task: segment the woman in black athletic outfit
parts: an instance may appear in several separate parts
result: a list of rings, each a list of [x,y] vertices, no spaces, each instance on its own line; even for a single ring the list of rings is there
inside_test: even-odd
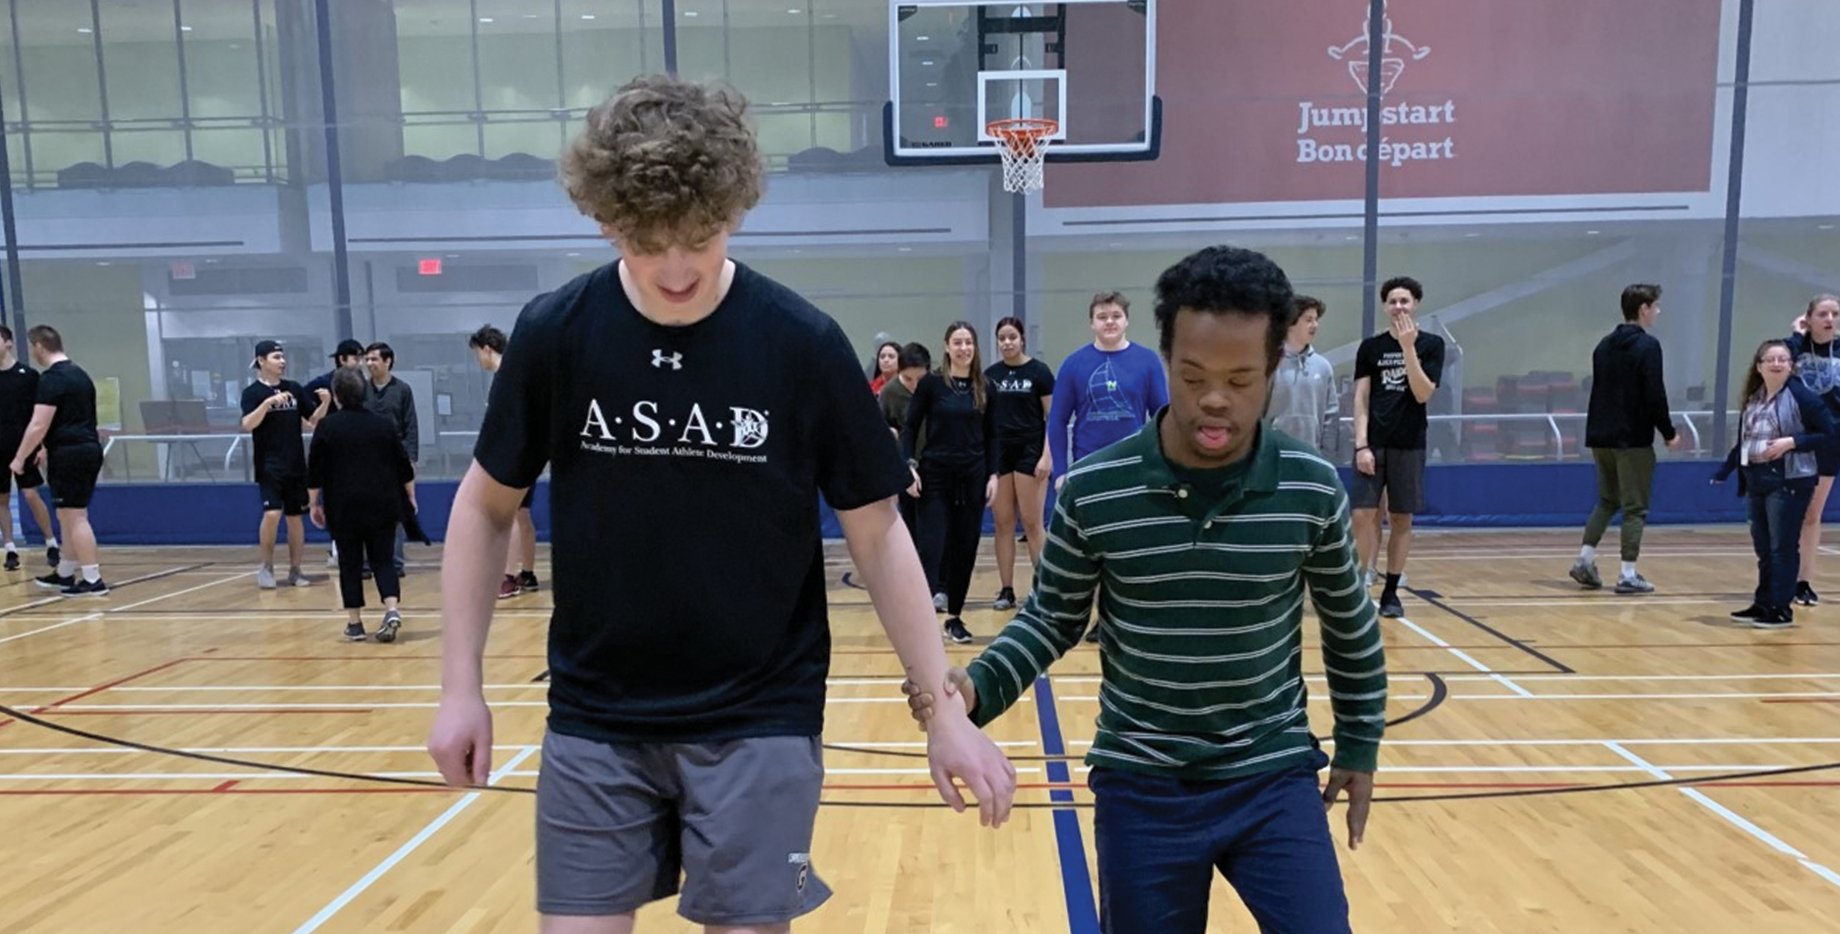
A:
[[[914,471],[914,484],[908,491],[919,499],[922,564],[935,569],[946,597],[944,637],[960,644],[973,639],[961,617],[979,546],[984,510],[994,497],[998,482],[992,398],[995,393],[981,369],[975,333],[967,322],[955,322],[946,330],[946,360],[937,372],[925,375],[914,389],[903,434],[903,448]],[[915,460],[916,442],[923,431],[926,439],[923,454]]]
[[[1033,568],[1039,561],[1044,538],[1043,523],[1044,495],[1052,464],[1046,443],[1046,414],[1052,401],[1054,374],[1045,364],[1027,355],[1022,322],[1014,317],[1004,317],[996,326],[996,340],[1002,359],[984,372],[994,389],[995,440],[997,449],[998,486],[993,506],[1000,589],[992,608],[1006,611],[1018,605],[1014,587],[1015,527],[1018,516],[1022,519]]]

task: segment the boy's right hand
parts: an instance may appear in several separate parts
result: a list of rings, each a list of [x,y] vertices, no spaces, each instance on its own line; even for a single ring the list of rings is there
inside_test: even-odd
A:
[[[902,690],[907,697],[911,714],[924,733],[927,723],[934,715],[935,695],[924,691],[909,679],[902,682]],[[962,697],[967,715],[976,710],[977,703],[975,686],[964,668],[955,667],[948,670],[944,693],[949,697],[955,696]]]

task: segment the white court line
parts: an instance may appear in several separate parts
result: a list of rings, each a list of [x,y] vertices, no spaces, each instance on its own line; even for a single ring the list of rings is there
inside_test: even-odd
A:
[[[1597,598],[1581,600],[1557,601],[1553,600],[1493,601],[1485,597],[1470,598],[1466,597],[1455,598],[1465,607],[1492,608],[1535,607],[1551,608],[1556,606],[1593,608],[1608,607],[1619,609],[1635,608],[1645,605],[1732,605],[1736,599],[1700,598],[1672,598],[1644,596],[1623,599]]]
[[[304,703],[225,703],[203,704],[81,704],[59,705],[57,711],[120,711],[125,713],[157,711],[295,710],[346,710],[357,708],[381,710],[388,709],[434,709],[439,707],[439,702],[374,702],[359,700],[346,702]],[[906,704],[906,697],[829,697],[825,703]],[[514,701],[489,701],[491,708],[535,708],[548,706],[548,700]]]
[[[58,707],[58,711],[117,711],[125,713],[160,711],[308,710],[391,709],[435,709],[439,702],[385,702],[353,701],[349,702],[300,703],[138,704],[71,704]],[[1777,698],[1792,699],[1840,698],[1840,692],[1770,692],[1603,694],[1536,694],[1509,684],[1520,692],[1512,694],[1448,694],[1448,700],[1483,701],[1642,700],[1746,700]],[[869,704],[906,703],[905,697],[829,697],[826,704]],[[492,708],[547,707],[548,701],[490,701]],[[1098,702],[1098,696],[1068,695],[1057,699],[1072,702]],[[1430,695],[1390,695],[1391,700],[1428,700]],[[1312,703],[1328,703],[1328,697],[1311,697]]]
[[[1,644],[30,636],[63,628],[68,626],[101,618],[110,613],[122,612],[162,600],[195,592],[204,589],[248,577],[251,572],[240,572],[214,581],[170,593],[163,594],[123,606],[108,606],[96,612],[37,629],[5,637],[0,639]]]
[[[1491,676],[1491,679],[1501,684],[1518,695],[1532,697],[1530,693],[1504,676],[1494,673],[1492,669],[1460,650],[1453,647],[1444,640],[1405,617],[1396,617],[1396,622],[1404,625],[1427,640],[1444,649],[1477,670]]]
[[[1730,764],[1726,765],[1691,765],[1640,767],[1632,765],[1566,766],[1405,766],[1382,765],[1380,771],[1385,774],[1608,774],[1619,773],[1660,774],[1656,771],[1713,773],[1757,771],[1795,767],[1787,765]],[[290,781],[324,778],[319,776],[285,772],[211,772],[129,773],[86,772],[82,773],[0,773],[0,782],[137,780],[146,781],[207,780],[215,781],[234,780],[241,782],[267,780]],[[880,776],[929,776],[927,768],[827,768],[825,775]],[[432,770],[368,772],[364,777],[432,780],[440,778],[440,772]],[[499,778],[540,776],[539,770],[507,770],[493,773]],[[1043,769],[1035,766],[1018,766],[1018,775],[1040,774]]]
[[[1840,673],[1772,673],[1764,674],[1666,675],[1583,675],[1541,674],[1512,676],[1516,682],[1547,681],[1606,681],[1610,682],[1800,680],[1840,680]],[[110,692],[182,693],[187,692],[205,692],[432,691],[440,691],[440,685],[218,685],[124,686],[111,688]],[[47,687],[0,688],[0,694],[66,694],[91,690],[87,687]],[[862,685],[885,686],[901,676],[890,676],[886,679],[829,679],[828,685]],[[486,690],[510,690],[547,689],[546,682],[484,684]],[[1448,682],[1498,682],[1502,675],[1486,674],[1441,676]],[[1099,676],[1057,676],[1055,681],[1070,684],[1097,684],[1103,682]],[[1327,683],[1325,676],[1309,675],[1304,679],[1311,683]],[[1410,699],[1396,694],[1395,699]]]
[[[1640,682],[1661,681],[1728,681],[1800,679],[1817,680],[1840,679],[1840,673],[1821,673],[1805,674],[1774,673],[1768,674],[1674,675],[1593,675],[1543,674],[1515,676],[1518,681],[1624,681]],[[1448,682],[1494,680],[1490,677],[1479,675],[1447,675],[1443,678]]]
[[[1678,788],[1679,792],[1774,849],[1797,860],[1802,865],[1831,884],[1840,887],[1840,875],[1824,865],[1815,862],[1805,854],[1694,788]],[[1653,765],[1614,742],[1605,742],[1605,746],[1618,755],[1641,767],[1656,778],[1666,780],[1672,777],[1667,769]]]
[[[474,791],[467,794],[437,817],[406,843],[295,930],[292,934],[308,934],[315,931],[399,863],[435,833],[478,800],[483,792]],[[539,747],[527,747],[488,778],[487,785],[493,785],[529,757],[537,752]]]

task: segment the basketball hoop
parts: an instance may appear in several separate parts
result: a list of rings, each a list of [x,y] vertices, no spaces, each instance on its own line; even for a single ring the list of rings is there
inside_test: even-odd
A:
[[[1044,158],[1052,137],[1060,129],[1056,120],[1029,118],[1012,118],[990,122],[986,128],[987,133],[996,139],[1003,170],[1003,186],[1007,192],[1017,193],[1041,190],[1044,184]]]

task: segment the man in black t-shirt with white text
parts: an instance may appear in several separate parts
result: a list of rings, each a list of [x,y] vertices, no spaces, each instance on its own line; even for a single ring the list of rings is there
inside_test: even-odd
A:
[[[36,404],[40,374],[17,357],[13,330],[0,323],[0,450],[9,454],[15,451],[29,424]],[[38,490],[44,482],[41,472],[44,455],[42,448],[27,460],[24,471],[16,476],[9,472],[0,476],[0,533],[5,539],[4,569],[8,571],[20,570],[21,564],[12,532],[13,518],[10,506],[11,484],[17,483],[21,499],[30,510],[45,538],[48,564],[55,569],[59,563],[60,555],[49,512]]]
[[[549,625],[550,707],[536,807],[537,902],[546,932],[630,933],[639,907],[680,893],[677,913],[711,929],[783,930],[830,895],[811,857],[824,771],[821,748],[830,643],[819,495],[835,510],[852,558],[909,677],[943,692],[947,665],[921,567],[894,501],[910,481],[839,324],[786,287],[726,256],[729,235],[759,198],[764,167],[739,94],[669,77],[639,77],[594,110],[561,161],[570,197],[619,248],[620,258],[531,302],[520,315],[493,386],[477,449],[452,503],[443,564],[442,694],[428,749],[450,785],[492,781],[493,716],[483,697],[482,664],[498,578],[522,492],[550,467],[553,615]],[[928,760],[941,797],[963,809],[955,778],[971,789],[985,823],[1002,822],[1014,791],[1014,769],[954,704],[927,731]]]
[[[1350,488],[1357,548],[1364,568],[1375,566],[1381,542],[1379,507],[1385,501],[1392,531],[1387,546],[1387,573],[1379,605],[1382,616],[1399,618],[1404,612],[1397,592],[1410,550],[1413,515],[1424,508],[1424,480],[1428,421],[1427,405],[1441,379],[1445,348],[1443,338],[1419,331],[1414,315],[1423,295],[1422,285],[1410,277],[1395,277],[1381,285],[1380,296],[1390,316],[1389,330],[1363,340],[1356,353],[1354,400],[1355,470]]]
[[[261,565],[255,574],[259,589],[277,589],[273,560],[278,528],[284,516],[287,522],[289,570],[286,582],[291,586],[306,586],[311,582],[300,568],[305,546],[304,516],[309,502],[303,428],[312,428],[326,413],[331,396],[327,389],[319,389],[316,400],[299,384],[284,378],[287,364],[282,345],[273,340],[262,340],[255,345],[257,379],[246,388],[241,396],[242,429],[251,432],[255,474],[263,509],[259,530]]]
[[[46,458],[46,475],[59,525],[64,531],[64,552],[55,570],[35,580],[39,586],[70,596],[102,596],[110,592],[101,576],[97,543],[87,512],[104,462],[97,428],[96,389],[90,376],[67,357],[60,333],[49,325],[31,327],[28,334],[33,359],[41,370],[34,412],[9,467],[17,476],[42,444]]]

